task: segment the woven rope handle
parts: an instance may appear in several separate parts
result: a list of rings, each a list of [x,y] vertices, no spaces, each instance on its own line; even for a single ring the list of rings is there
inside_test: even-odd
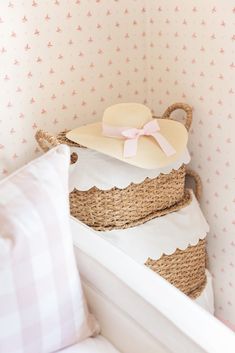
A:
[[[202,193],[202,182],[200,177],[195,171],[191,169],[187,169],[186,172],[186,176],[192,177],[194,181],[195,187],[195,195],[198,201],[199,200],[200,200]]]
[[[38,130],[35,135],[35,138],[41,148],[44,152],[46,152],[51,148],[56,146],[60,144],[56,137],[50,134],[49,133],[42,130]]]
[[[42,130],[38,130],[35,135],[35,138],[38,143],[38,144],[43,151],[46,152],[51,148],[52,148],[59,145],[60,143],[59,141],[54,135],[50,134],[49,133]],[[78,157],[77,153],[73,152],[70,157],[71,163],[72,164],[76,163],[77,159],[78,161]]]
[[[192,106],[191,108],[188,104],[182,103],[175,103],[167,108],[167,109],[164,113],[162,117],[163,118],[173,119],[170,116],[173,111],[180,109],[185,111],[186,115],[186,119],[184,124],[187,130],[189,130],[192,122]]]

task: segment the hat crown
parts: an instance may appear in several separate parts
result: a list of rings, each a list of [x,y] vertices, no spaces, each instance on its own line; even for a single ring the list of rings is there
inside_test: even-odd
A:
[[[119,103],[121,104],[116,104],[109,107],[104,111],[103,118],[103,123],[108,124],[113,126],[124,127],[134,127],[139,129],[143,127],[146,123],[152,120],[152,116],[151,111],[148,107],[142,104],[136,103]]]

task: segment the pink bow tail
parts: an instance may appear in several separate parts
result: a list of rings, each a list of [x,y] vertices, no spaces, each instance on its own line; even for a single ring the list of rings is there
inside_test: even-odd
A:
[[[124,147],[123,154],[125,158],[130,158],[135,156],[137,151],[138,139],[139,138],[134,138],[132,139],[126,139],[124,143]]]
[[[168,157],[174,155],[176,152],[172,145],[168,142],[164,136],[157,132],[148,135],[153,137],[159,145],[162,150],[166,155]],[[130,158],[135,156],[137,152],[138,144],[138,140],[139,136],[135,138],[130,138],[125,140],[124,145],[124,149],[123,153],[125,158]]]
[[[174,148],[167,140],[163,135],[157,132],[154,133],[150,135],[153,136],[163,151],[166,155],[168,157],[173,155],[177,152],[176,151]]]

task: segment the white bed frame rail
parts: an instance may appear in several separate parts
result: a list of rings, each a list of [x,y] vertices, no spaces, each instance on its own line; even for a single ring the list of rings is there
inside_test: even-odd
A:
[[[90,228],[73,218],[71,218],[71,225],[74,239],[76,258],[86,294],[91,309],[98,319],[102,328],[102,334],[107,337],[122,353],[235,353],[235,334],[219,321],[159,276],[144,266],[140,265],[124,253],[100,237]]]

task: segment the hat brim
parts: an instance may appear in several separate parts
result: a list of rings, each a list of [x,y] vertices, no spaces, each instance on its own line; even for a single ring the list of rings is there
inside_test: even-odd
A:
[[[89,148],[118,159],[129,164],[146,169],[155,169],[162,168],[176,161],[183,153],[187,145],[188,137],[188,133],[183,124],[169,119],[157,119],[160,129],[161,134],[169,141],[176,151],[174,155],[167,157],[153,137],[149,136],[141,136],[138,141],[137,153],[134,157],[128,158],[123,158],[124,139],[103,136],[102,131],[102,124],[101,122],[85,125],[69,131],[66,135],[67,138],[72,141],[80,144],[85,147]]]

